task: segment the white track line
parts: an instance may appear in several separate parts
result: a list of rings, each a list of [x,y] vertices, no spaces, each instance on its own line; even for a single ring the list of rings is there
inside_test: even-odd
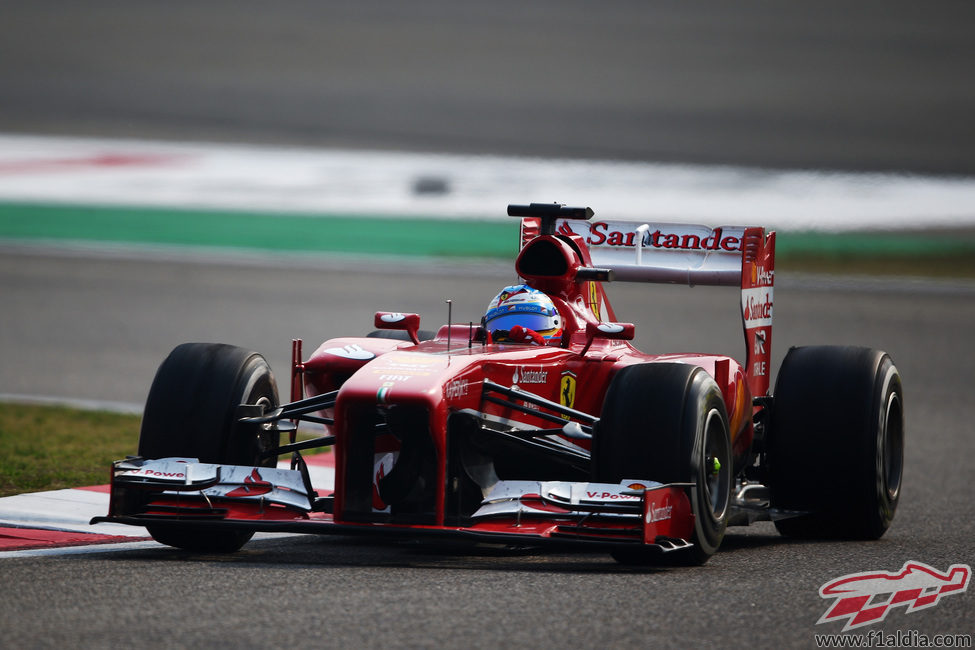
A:
[[[144,408],[142,404],[103,400],[93,400],[76,398],[10,393],[0,393],[0,403],[14,403],[47,406],[60,406],[89,411],[107,411],[116,413],[141,415]]]
[[[160,548],[160,544],[154,541],[148,541],[126,542],[80,546],[54,547],[8,551],[0,551],[0,559],[11,558],[54,556],[100,553],[153,548]]]
[[[508,202],[549,201],[589,205],[601,216],[669,221],[754,223],[784,230],[896,229],[975,226],[975,179],[871,173],[838,173],[818,171],[779,171],[737,167],[390,152],[332,150],[13,135],[0,135],[0,201],[20,201],[261,211],[280,213],[384,215],[500,219]],[[448,188],[445,193],[418,193],[415,188],[425,179],[436,179]]]
[[[22,494],[0,498],[0,526],[23,528],[32,528],[133,537],[144,537],[148,534],[144,528],[110,523],[88,524],[92,517],[107,515],[109,506],[109,497],[107,493],[81,489],[63,489],[57,490]],[[335,467],[309,464],[308,469],[312,484],[320,494],[328,494],[334,489]],[[279,462],[279,467],[289,468],[289,460]]]
[[[76,489],[62,489],[52,491],[28,493],[0,498],[0,526],[9,526],[23,528],[33,528],[134,537],[147,537],[145,528],[103,523],[92,526],[88,523],[92,517],[106,515],[108,511],[109,497],[107,493]]]
[[[153,540],[142,540],[144,541],[121,542],[61,547],[49,547],[8,551],[0,551],[0,559],[9,558],[59,556],[117,552],[144,549],[155,549],[168,548]],[[252,539],[257,541],[267,539],[295,536],[301,533],[256,533]]]

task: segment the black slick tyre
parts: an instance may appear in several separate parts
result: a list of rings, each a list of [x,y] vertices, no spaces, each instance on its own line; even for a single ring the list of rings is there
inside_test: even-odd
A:
[[[773,410],[768,433],[769,483],[773,510],[805,513],[774,521],[781,534],[805,538],[876,539],[883,535],[893,520],[901,490],[904,441],[903,391],[900,376],[890,357],[882,351],[858,347],[811,346],[791,349],[782,363],[775,386]]]
[[[210,343],[186,343],[175,348],[159,367],[147,398],[140,434],[139,455],[148,459],[171,457],[199,458],[200,462],[274,467],[277,457],[265,454],[278,446],[277,434],[255,426],[242,425],[237,420],[236,411],[240,404],[263,404],[268,411],[279,405],[276,383],[267,361],[259,354],[234,346]],[[188,550],[226,552],[236,551],[251,538],[252,532],[183,526],[175,527],[158,524],[146,526],[152,537],[161,543]]]
[[[625,479],[645,479],[666,483],[695,483],[690,490],[690,501],[695,520],[692,548],[660,555],[653,549],[642,547],[615,551],[612,556],[622,563],[637,564],[664,562],[703,564],[719,548],[725,532],[731,499],[732,463],[728,417],[721,393],[712,377],[700,367],[684,364],[650,363],[624,367],[614,377],[607,392],[593,444],[592,477],[595,482],[615,483]]]

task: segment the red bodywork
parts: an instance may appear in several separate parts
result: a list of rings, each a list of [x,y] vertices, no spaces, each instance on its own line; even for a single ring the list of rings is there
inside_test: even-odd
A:
[[[492,400],[487,384],[512,387],[598,419],[612,377],[623,367],[637,363],[674,362],[700,366],[717,381],[726,405],[736,473],[748,460],[753,434],[753,398],[767,395],[771,333],[771,288],[774,271],[774,233],[767,237],[761,228],[745,228],[741,236],[714,239],[716,245],[740,254],[740,269],[734,277],[741,289],[746,351],[744,366],[730,357],[705,354],[645,355],[630,344],[633,326],[605,327],[616,320],[587,246],[592,240],[564,225],[554,234],[538,234],[539,221],[526,218],[522,230],[523,247],[515,265],[519,276],[528,284],[550,295],[563,319],[564,337],[546,346],[472,341],[469,325],[442,326],[433,340],[421,342],[361,337],[328,339],[303,361],[300,341],[293,347],[291,384],[292,402],[337,390],[334,403],[317,414],[335,421],[325,429],[335,436],[336,473],[334,499],[329,512],[308,511],[246,499],[227,499],[224,522],[255,529],[321,532],[324,524],[339,532],[360,529],[460,534],[478,538],[530,537],[539,541],[557,537],[601,543],[688,539],[694,521],[687,495],[681,486],[653,486],[636,496],[613,492],[602,496],[601,513],[612,499],[620,499],[622,511],[639,514],[638,520],[605,518],[589,527],[578,524],[578,508],[563,507],[553,496],[527,493],[518,498],[518,514],[471,520],[471,511],[484,496],[468,487],[457,458],[469,452],[456,449],[452,440],[466,424],[465,414],[476,414],[481,421],[539,429],[555,429],[570,417],[541,406],[514,408],[503,400]],[[413,454],[421,484],[397,511],[386,504],[379,486],[392,479],[404,439],[396,428],[422,429]],[[194,500],[190,491],[153,496],[146,512],[163,516],[174,504],[203,512],[213,504]],[[418,316],[379,312],[375,321],[378,327],[408,331],[413,338],[419,326]],[[508,471],[516,480],[587,481],[575,470],[539,470],[550,475],[522,477],[518,464]],[[128,515],[116,488],[110,520],[123,521]],[[590,447],[587,440],[564,438],[584,456]],[[598,221],[589,227],[606,241],[609,229]],[[651,246],[667,247],[668,239],[648,238]],[[618,239],[620,247],[634,246],[634,237]]]

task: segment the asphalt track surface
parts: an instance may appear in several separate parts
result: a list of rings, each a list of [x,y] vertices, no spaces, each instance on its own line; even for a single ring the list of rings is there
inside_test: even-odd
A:
[[[968,83],[975,44],[971,3],[723,3],[643,3],[507,3],[466,10],[453,3],[338,3],[321,10],[318,4],[41,2],[4,4],[0,30],[0,129],[9,130],[156,136],[788,166],[975,173],[974,88]],[[839,625],[814,625],[829,604],[816,593],[824,582],[851,572],[898,569],[909,559],[941,568],[971,561],[975,522],[969,464],[975,453],[971,393],[975,305],[970,288],[871,282],[841,284],[783,276],[777,280],[774,348],[777,361],[791,344],[862,344],[889,350],[905,379],[908,444],[903,498],[892,529],[878,543],[790,543],[765,524],[729,533],[722,551],[703,568],[629,569],[601,555],[560,555],[409,545],[379,546],[345,538],[287,538],[254,542],[232,556],[195,555],[160,549],[0,559],[0,637],[4,646],[288,647],[811,647],[816,632],[838,632]],[[445,320],[444,298],[454,299],[456,320],[473,319],[511,274],[494,267],[364,271],[360,264],[329,263],[303,267],[3,251],[0,257],[0,390],[127,402],[142,401],[156,366],[172,346],[186,340],[221,340],[258,349],[284,374],[291,337],[306,338],[306,351],[329,335],[367,331],[375,309],[418,310],[428,325]],[[645,350],[710,350],[741,355],[734,290],[617,285],[612,292],[620,317],[638,323],[638,344]],[[917,614],[896,610],[872,629],[971,634],[975,597],[965,592]]]
[[[603,555],[562,555],[402,544],[390,547],[344,538],[293,537],[253,542],[232,556],[188,554],[165,548],[1,560],[0,629],[11,647],[54,644],[171,646],[328,646],[560,647],[697,646],[725,639],[722,645],[762,647],[811,646],[814,632],[838,631],[839,625],[814,625],[828,604],[817,595],[820,585],[843,574],[877,569],[898,570],[906,560],[919,560],[942,570],[955,563],[971,563],[975,520],[968,459],[975,457],[969,384],[975,304],[972,287],[875,282],[827,284],[825,280],[783,276],[777,280],[774,345],[776,365],[790,344],[865,344],[890,351],[905,380],[908,441],[904,491],[896,520],[886,536],[875,543],[786,541],[768,523],[732,531],[720,552],[705,567],[638,570],[622,567]],[[306,338],[306,351],[328,336],[369,330],[375,309],[418,310],[427,326],[446,320],[445,298],[453,298],[456,321],[478,318],[486,300],[512,276],[500,267],[362,271],[323,264],[316,268],[76,257],[18,253],[0,257],[4,309],[0,317],[1,385],[22,392],[45,392],[118,401],[141,401],[158,363],[173,345],[185,340],[220,340],[263,350],[280,376],[286,372],[291,337]],[[711,350],[740,356],[742,346],[734,289],[616,284],[610,288],[620,316],[639,324],[637,343],[645,350]],[[878,629],[949,633],[972,633],[975,601],[969,593],[944,599],[937,607],[910,615],[894,610]]]

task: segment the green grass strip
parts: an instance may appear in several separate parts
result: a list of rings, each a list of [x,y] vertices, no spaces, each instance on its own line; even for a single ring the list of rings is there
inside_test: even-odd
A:
[[[245,249],[301,252],[332,252],[433,257],[494,257],[511,258],[518,252],[518,225],[516,221],[504,222],[387,217],[362,217],[350,215],[304,216],[250,212],[58,205],[18,204],[0,204],[0,239],[51,240]]]
[[[343,253],[365,255],[399,255],[425,257],[514,259],[518,251],[518,222],[381,216],[280,214],[253,212],[20,203],[0,203],[0,240],[54,241],[212,248],[301,253]],[[788,231],[777,234],[777,256],[782,269],[958,276],[975,277],[975,232],[944,233],[940,232],[829,233]]]
[[[789,272],[824,272],[843,275],[884,275],[953,278],[975,278],[975,233],[963,231],[951,234],[934,231],[921,232],[849,233],[789,232],[779,233],[776,243],[777,270]]]
[[[860,256],[880,257],[887,256],[906,256],[975,255],[975,233],[945,235],[935,232],[832,233],[814,232],[784,232],[776,235],[776,255],[791,256],[801,255]]]
[[[137,452],[141,416],[43,406],[4,404],[0,412],[0,496],[30,492],[109,483],[111,462]]]
[[[0,497],[31,492],[109,484],[111,463],[137,452],[142,416],[55,406],[3,403],[0,409]],[[306,440],[318,434],[303,431],[298,433],[298,440]],[[317,448],[302,452],[307,455],[322,452],[326,448]]]

